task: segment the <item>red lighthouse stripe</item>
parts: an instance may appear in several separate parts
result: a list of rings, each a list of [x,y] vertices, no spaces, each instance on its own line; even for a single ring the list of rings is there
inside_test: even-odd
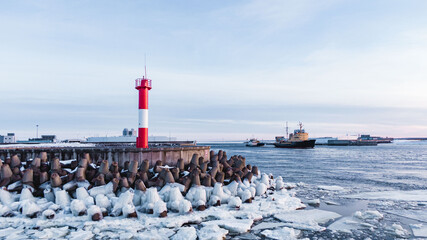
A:
[[[148,109],[148,90],[147,88],[143,88],[139,90],[139,109]]]

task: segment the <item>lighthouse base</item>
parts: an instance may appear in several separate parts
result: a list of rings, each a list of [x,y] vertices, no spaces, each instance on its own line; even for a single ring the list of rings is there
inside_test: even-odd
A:
[[[138,136],[136,140],[136,147],[139,148],[148,148],[148,128],[139,128],[138,132]]]

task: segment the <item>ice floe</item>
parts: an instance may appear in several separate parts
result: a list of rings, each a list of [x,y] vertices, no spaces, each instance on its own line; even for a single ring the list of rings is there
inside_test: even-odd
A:
[[[350,233],[352,233],[352,230],[363,229],[369,229],[374,230],[376,224],[379,220],[383,218],[383,214],[375,210],[369,210],[367,211],[356,211],[352,216],[348,217],[344,217],[334,222],[327,227],[329,230]]]
[[[284,228],[280,228],[271,230],[265,230],[261,232],[262,235],[270,239],[288,240],[297,239],[301,232],[301,231],[293,229],[294,228],[282,227]]]
[[[273,216],[281,221],[288,223],[287,226],[298,229],[305,230],[318,231],[322,231],[327,228],[318,225],[326,223],[331,220],[341,217],[341,215],[335,212],[327,211],[316,209],[310,210],[296,210],[283,213],[276,214]]]
[[[196,240],[197,238],[197,233],[195,228],[193,227],[183,227],[179,229],[176,234],[171,237],[172,240]]]
[[[359,199],[380,200],[406,201],[423,202],[427,202],[427,190],[414,190],[410,191],[392,191],[370,192],[364,192],[356,194],[345,195],[344,197],[349,198]]]
[[[417,237],[427,238],[427,225],[421,224],[411,224],[410,226],[414,236]]]
[[[221,240],[225,238],[229,231],[225,229],[221,228],[216,225],[207,225],[198,230],[198,235],[199,239],[212,240]]]
[[[271,229],[285,226],[287,225],[286,223],[278,222],[263,222],[250,229],[253,231],[258,231],[260,230]]]
[[[230,232],[239,233],[243,233],[249,231],[253,223],[253,220],[249,219],[225,219],[223,220],[216,220],[204,222],[202,224],[203,226],[214,225],[224,228],[230,231]]]
[[[346,189],[343,187],[334,185],[330,186],[324,185],[319,185],[318,188],[322,190],[335,191],[343,191]]]
[[[389,210],[385,212],[392,214],[410,219],[416,220],[427,223],[427,211],[425,210]]]

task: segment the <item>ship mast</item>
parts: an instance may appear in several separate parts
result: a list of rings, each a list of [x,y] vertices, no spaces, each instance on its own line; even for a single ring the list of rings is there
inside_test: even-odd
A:
[[[289,138],[288,129],[288,122],[286,122],[286,138]]]
[[[299,121],[300,133],[302,133],[303,124],[300,122]]]

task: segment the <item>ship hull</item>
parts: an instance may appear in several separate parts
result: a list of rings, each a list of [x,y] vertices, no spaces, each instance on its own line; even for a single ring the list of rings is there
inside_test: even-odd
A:
[[[247,147],[261,147],[265,145],[265,143],[259,143],[255,144],[246,144]]]
[[[288,141],[282,142],[278,142],[274,143],[274,146],[280,148],[314,148],[316,140],[305,140],[307,141],[291,142],[286,142]]]

